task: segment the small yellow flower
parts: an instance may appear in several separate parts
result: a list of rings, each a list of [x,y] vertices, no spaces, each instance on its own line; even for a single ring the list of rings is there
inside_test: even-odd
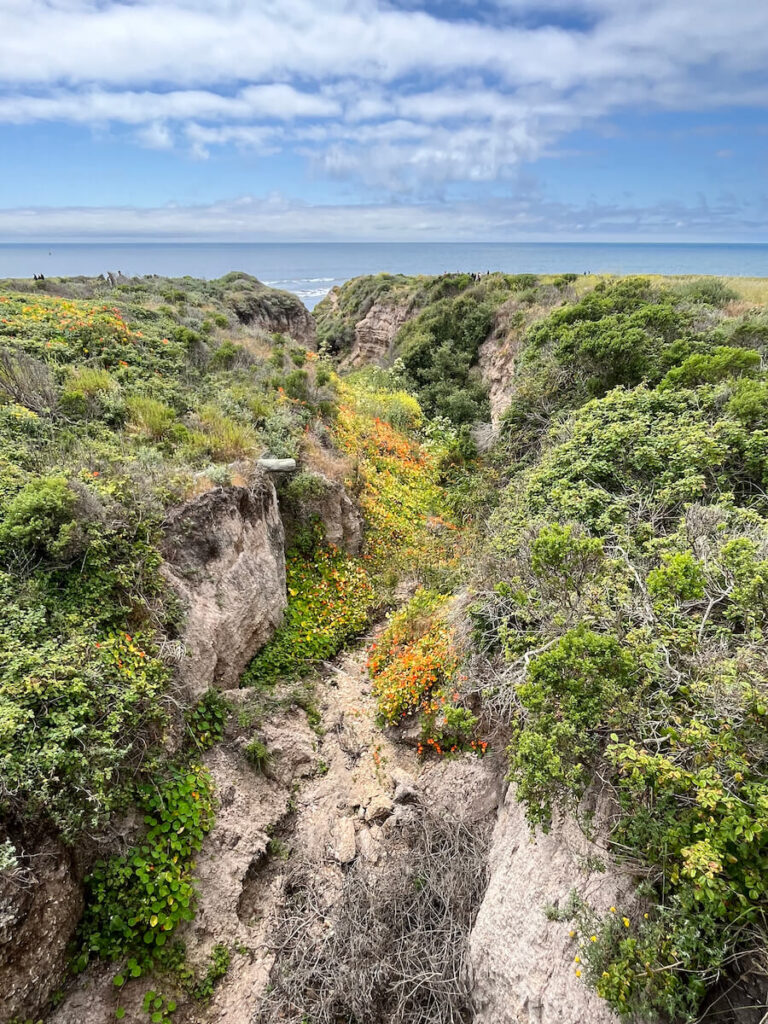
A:
[[[591,937],[590,935],[590,941],[594,943],[598,942],[597,941],[597,937],[596,935],[592,935]]]
[[[612,913],[616,913],[616,908],[615,906],[611,906],[610,908],[610,912]]]
[[[647,920],[649,917],[648,913],[646,913],[643,916],[645,917],[643,918]]]
[[[580,977],[582,972],[580,971],[582,970],[577,969],[575,972],[576,977]]]
[[[579,963],[581,962],[579,956],[577,956],[574,958],[574,962],[578,964]]]
[[[625,927],[629,928],[630,926],[630,922],[628,918],[624,917],[623,916],[622,920],[625,926]]]
[[[569,932],[569,936],[572,938],[575,937],[576,933],[573,929]]]
[[[602,973],[602,977],[606,978],[609,977],[609,973],[607,971],[603,971]]]

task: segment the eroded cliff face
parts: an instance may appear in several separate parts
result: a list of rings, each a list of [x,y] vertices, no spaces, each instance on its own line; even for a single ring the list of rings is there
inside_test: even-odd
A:
[[[509,790],[498,817],[489,858],[490,881],[476,920],[470,943],[476,1013],[475,1024],[618,1024],[618,1019],[604,1002],[576,976],[574,958],[578,953],[577,941],[569,935],[574,926],[567,920],[549,920],[544,908],[564,908],[574,892],[600,913],[607,913],[610,906],[628,907],[637,879],[616,866],[601,842],[589,842],[573,816],[559,816],[548,834],[531,835],[522,807],[515,799],[514,789]],[[603,835],[604,808],[598,803],[595,818],[597,836]]]
[[[479,367],[484,384],[488,387],[493,425],[497,425],[510,403],[516,388],[516,364],[522,351],[526,332],[532,324],[548,315],[563,299],[563,293],[554,288],[541,292],[536,303],[521,302],[519,298],[511,298],[498,308],[494,316],[491,332],[479,350]]]
[[[385,366],[392,361],[394,350],[394,341],[399,330],[413,314],[410,305],[395,305],[384,302],[375,302],[363,318],[356,323],[353,343],[349,353],[342,362],[342,368],[354,368],[371,364]]]
[[[240,323],[271,333],[277,332],[287,335],[307,348],[315,348],[316,331],[314,318],[299,299],[290,293],[278,291],[264,287],[257,282],[255,288],[251,280],[249,289],[234,290],[226,294],[226,301],[232,309]]]
[[[185,653],[178,661],[179,678],[192,696],[199,696],[209,688],[233,689],[254,653],[265,644],[280,623],[286,604],[284,534],[274,485],[266,474],[257,474],[249,487],[216,488],[173,510],[166,523],[163,550],[166,560],[164,574],[184,605],[186,616],[182,641]]]
[[[351,555],[357,555],[361,552],[364,536],[364,520],[359,510],[347,493],[342,483],[318,472],[304,473],[307,486],[306,492],[297,499],[283,491],[280,498],[280,509],[285,532],[286,547],[290,548],[297,538],[302,529],[311,529],[315,523],[320,526],[325,542]]]
[[[73,853],[50,837],[42,836],[34,840],[18,842],[17,849],[23,849],[32,867],[1,873],[0,878],[0,1021],[23,1020],[35,1016],[59,985],[68,963],[68,945],[74,934],[82,909],[81,874]]]

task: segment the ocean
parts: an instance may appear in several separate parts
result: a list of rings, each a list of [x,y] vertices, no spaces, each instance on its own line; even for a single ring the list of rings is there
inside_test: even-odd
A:
[[[503,271],[509,273],[644,273],[768,277],[768,244],[524,243],[105,243],[0,244],[0,278],[12,277],[97,275],[109,271],[132,275],[157,274],[162,276],[216,278],[234,269],[249,272],[267,284],[293,292],[311,309],[333,287],[355,276],[374,273],[433,274],[455,271]]]

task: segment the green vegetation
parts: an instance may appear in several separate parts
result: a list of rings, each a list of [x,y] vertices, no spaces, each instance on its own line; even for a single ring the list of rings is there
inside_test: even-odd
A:
[[[445,417],[457,426],[489,418],[487,391],[478,369],[479,349],[494,328],[497,312],[506,304],[518,309],[561,300],[571,281],[565,277],[541,285],[534,275],[507,275],[498,273],[479,277],[469,274],[446,274],[433,278],[380,275],[355,279],[318,305],[315,314],[318,324],[318,338],[333,353],[345,353],[354,342],[354,327],[374,306],[399,308],[409,317],[395,338],[395,352],[398,357],[402,386],[416,396],[426,417]]]
[[[244,682],[248,685],[269,683],[281,676],[297,675],[310,670],[314,664],[335,654],[349,638],[360,633],[366,625],[372,601],[372,590],[366,570],[357,559],[319,544],[309,553],[292,552],[287,559],[287,587],[290,600],[285,620],[271,641],[254,658],[244,676]]]
[[[724,976],[735,981],[766,949],[764,894],[768,879],[764,839],[768,825],[765,640],[768,617],[768,510],[764,502],[768,473],[762,312],[730,320],[721,309],[732,296],[716,285],[655,289],[645,280],[624,280],[562,307],[528,330],[501,449],[510,459],[511,480],[492,519],[479,599],[473,609],[474,645],[494,667],[492,688],[477,681],[488,716],[511,720],[510,773],[533,826],[549,827],[555,806],[576,809],[584,793],[602,778],[616,803],[611,838],[617,856],[629,856],[646,867],[636,904],[601,921],[586,907],[579,915],[586,977],[622,1016],[694,1021],[709,988]]]
[[[114,961],[132,953],[144,962],[163,946],[178,924],[193,917],[194,897],[192,861],[213,821],[212,789],[208,774],[204,769],[184,766],[172,770],[162,785],[143,784],[137,794],[138,807],[143,811],[147,831],[140,844],[125,855],[96,863],[87,881],[87,909],[81,924],[82,952],[77,965],[84,967],[88,957],[94,954]]]
[[[265,452],[279,456],[296,449],[308,426],[323,415],[316,403],[333,399],[328,386],[297,402],[284,393],[296,348],[243,324],[245,296],[251,296],[254,318],[264,303],[300,308],[290,295],[276,298],[247,276],[235,275],[180,291],[174,308],[159,305],[174,283],[155,278],[116,288],[99,300],[8,293],[0,295],[0,587],[3,591],[0,697],[0,810],[22,825],[33,818],[47,819],[66,838],[74,839],[83,828],[98,827],[124,797],[123,778],[133,777],[170,723],[160,698],[171,675],[158,653],[162,640],[175,635],[177,611],[159,573],[158,541],[164,508],[233,475],[226,463]],[[248,365],[225,368],[216,351],[235,342],[251,354]],[[64,294],[86,290],[85,282],[60,285]],[[216,327],[212,314],[223,324],[242,322],[236,329]]]
[[[168,509],[220,484],[247,483],[250,458],[295,455],[312,432],[325,432],[336,411],[330,371],[292,340],[268,333],[271,316],[305,325],[308,315],[294,297],[266,289],[248,275],[230,274],[215,283],[142,279],[115,286],[96,281],[48,281],[29,294],[30,283],[0,286],[0,813],[4,872],[29,870],[37,836],[51,835],[71,844],[104,832],[113,815],[138,810],[140,823],[126,851],[87,865],[86,906],[78,934],[77,967],[95,956],[128,963],[132,978],[168,959],[169,941],[179,923],[194,916],[194,856],[213,821],[214,803],[208,774],[191,760],[221,740],[228,708],[214,691],[194,705],[183,692],[171,692],[173,660],[165,655],[183,626],[178,603],[161,574],[162,521]],[[301,388],[294,381],[300,364]]]
[[[205,974],[191,971],[175,929],[195,913],[194,858],[214,820],[215,800],[201,757],[223,739],[230,706],[213,690],[195,702],[172,690],[174,641],[183,633],[182,613],[163,576],[160,548],[167,510],[218,485],[248,484],[255,457],[297,457],[301,470],[279,488],[288,533],[286,615],[272,639],[255,656],[241,681],[254,689],[238,712],[239,724],[258,729],[269,710],[299,703],[319,730],[310,672],[368,629],[373,615],[394,610],[370,651],[369,668],[381,726],[418,724],[423,757],[487,749],[486,727],[508,746],[509,772],[533,828],[549,829],[563,810],[579,814],[598,797],[607,804],[613,853],[642,877],[635,900],[603,916],[574,897],[564,912],[576,921],[584,978],[625,1018],[693,1022],[716,986],[733,983],[768,955],[764,894],[768,885],[768,696],[764,661],[768,614],[768,375],[768,320],[755,289],[735,282],[488,275],[358,278],[318,306],[320,350],[343,357],[354,341],[354,325],[377,304],[404,313],[391,368],[365,368],[339,379],[329,360],[268,329],[270,322],[307,324],[296,300],[237,273],[216,281],[44,282],[0,291],[0,872],[24,871],[25,838],[45,834],[71,844],[103,832],[116,813],[140,820],[123,846],[89,865],[75,960],[80,969],[94,956],[118,963],[117,989],[152,970],[174,993],[146,992],[150,1020],[171,1020],[179,994],[205,1000],[228,968],[230,950],[217,946]],[[480,351],[489,338],[509,354],[510,400],[493,446],[473,427],[491,416]],[[321,504],[342,484],[366,521],[359,554],[336,549],[325,541]],[[257,773],[269,770],[271,751],[252,733],[243,753]],[[414,584],[412,600],[397,610],[403,579]]]

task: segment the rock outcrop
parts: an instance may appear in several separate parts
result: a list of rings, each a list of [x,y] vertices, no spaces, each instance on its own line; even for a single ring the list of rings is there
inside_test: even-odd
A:
[[[394,351],[394,341],[399,330],[412,315],[409,305],[392,305],[385,303],[375,302],[363,318],[356,323],[354,331],[354,341],[350,351],[341,364],[345,369],[372,364],[385,365],[391,361]]]
[[[498,818],[490,854],[490,882],[471,935],[470,952],[474,976],[475,1024],[617,1024],[618,1019],[606,1004],[576,976],[574,958],[579,952],[571,933],[573,925],[566,920],[549,920],[544,907],[564,907],[574,890],[599,912],[607,912],[611,904],[621,909],[629,907],[636,879],[612,865],[606,850],[586,838],[573,817],[561,816],[549,834],[532,837],[522,809],[510,788]],[[601,821],[599,804],[594,821]]]
[[[274,484],[260,473],[250,487],[215,488],[174,510],[167,520],[163,545],[165,559],[164,574],[185,607],[186,619],[182,641],[187,654],[179,661],[179,675],[192,695],[202,695],[211,685],[223,690],[237,687],[240,676],[255,652],[268,640],[281,621],[286,602],[284,536]]]
[[[42,838],[33,849],[25,850],[24,864],[31,865],[16,872],[8,871],[0,873],[0,994],[0,1021],[23,1020],[36,1015],[60,984],[68,962],[68,945],[72,938],[82,910],[80,875],[69,851],[52,839]]]
[[[223,297],[226,304],[234,313],[240,323],[247,326],[259,328],[270,333],[277,332],[285,334],[309,348],[315,348],[316,332],[314,318],[299,299],[291,293],[270,288],[248,275],[235,272],[220,279],[226,290]]]
[[[528,324],[525,315],[519,308],[518,300],[513,299],[502,305],[496,313],[492,331],[481,347],[479,353],[479,366],[483,381],[489,391],[489,398],[493,423],[497,424],[510,402],[514,388],[515,374],[515,364],[522,346],[524,331],[524,324]]]
[[[352,555],[359,554],[363,544],[364,522],[363,517],[341,483],[316,472],[303,472],[297,494],[281,490],[280,508],[285,530],[286,546],[290,547],[302,528],[311,528],[315,522],[320,524],[326,542]]]
[[[516,364],[522,350],[526,333],[533,323],[549,315],[554,307],[563,301],[563,293],[553,288],[539,295],[539,303],[532,305],[515,297],[506,301],[495,312],[491,333],[480,348],[478,362],[483,382],[488,389],[493,425],[497,425],[510,403],[517,385]]]

